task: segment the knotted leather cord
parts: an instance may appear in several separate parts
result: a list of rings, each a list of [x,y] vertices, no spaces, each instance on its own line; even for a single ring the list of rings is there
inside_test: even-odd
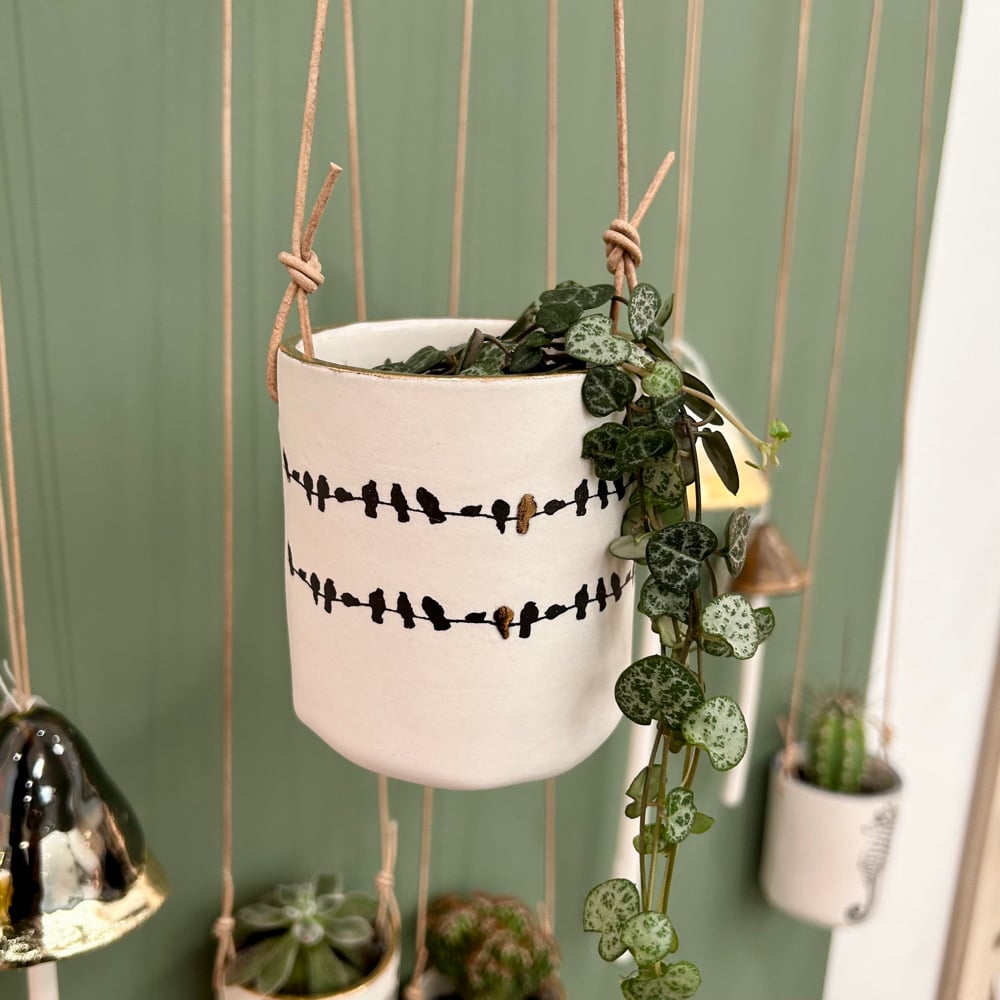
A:
[[[0,560],[2,567],[11,662],[17,699],[23,705],[27,704],[31,696],[31,689],[27,647],[18,515],[17,505],[7,351],[2,291],[0,286],[0,393],[2,397],[2,412],[6,478],[6,502],[0,489]]]
[[[688,0],[686,33],[685,66],[682,97],[681,140],[682,159],[678,188],[678,212],[674,275],[674,296],[672,344],[676,346],[683,341],[686,312],[688,268],[689,264],[697,110],[703,10],[702,0]]]
[[[937,46],[938,0],[929,0],[920,133],[918,156],[914,227],[912,247],[907,349],[904,385],[900,464],[898,474],[898,493],[893,550],[893,585],[891,593],[885,669],[885,679],[880,732],[882,754],[886,757],[893,733],[890,719],[895,676],[898,665],[895,654],[901,603],[903,548],[906,508],[905,474],[909,432],[909,405],[911,393],[913,368],[923,286],[927,216],[927,193],[933,105],[933,93]]]
[[[618,216],[604,233],[607,271],[613,275],[616,294],[620,295],[626,282],[630,290],[637,284],[636,270],[642,260],[638,228],[676,157],[672,151],[664,158],[632,217],[628,219],[629,205],[629,175],[624,0],[614,0],[613,15],[614,58],[615,62],[618,187]],[[612,319],[616,322],[619,303],[615,300],[612,304]]]
[[[813,0],[801,0],[795,85],[789,146],[787,179],[782,236],[778,270],[767,410],[767,423],[776,418],[782,378],[787,328],[788,305],[801,158],[801,139],[803,128],[804,106]],[[769,478],[775,466],[771,462],[764,471]]]
[[[288,270],[290,281],[279,307],[269,342],[266,371],[266,384],[271,398],[277,403],[277,358],[293,299],[297,305],[304,356],[314,358],[311,326],[308,308],[308,296],[323,283],[322,265],[312,249],[312,241],[341,168],[331,163],[304,232],[305,201],[315,123],[321,62],[329,0],[317,0],[296,179],[290,252],[281,252],[277,258]]]
[[[213,985],[219,1000],[224,997],[226,970],[235,956],[234,929],[235,889],[233,871],[233,764],[232,741],[233,697],[233,580],[234,522],[233,319],[232,151],[232,0],[222,0],[222,56],[221,191],[222,209],[221,230],[222,274],[223,516],[223,614],[222,681],[222,892],[220,914],[212,927],[217,946],[213,970]]]
[[[815,498],[812,515],[806,568],[810,579],[814,579],[827,496],[827,488],[842,370],[857,244],[872,104],[877,64],[883,0],[873,0],[870,31],[856,145],[835,328],[834,342],[825,408]],[[799,719],[801,712],[809,634],[811,625],[814,587],[808,585],[804,593],[798,632],[789,714],[785,735],[784,767],[791,770]]]

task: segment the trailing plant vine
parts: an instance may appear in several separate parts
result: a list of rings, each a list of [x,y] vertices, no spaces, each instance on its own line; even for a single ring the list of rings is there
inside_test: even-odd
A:
[[[771,609],[753,607],[741,594],[720,592],[713,560],[721,557],[733,578],[742,571],[751,518],[743,507],[732,512],[721,539],[703,521],[699,444],[725,486],[736,495],[740,474],[728,442],[718,428],[727,421],[760,451],[760,468],[776,460],[776,450],[791,435],[782,421],[772,421],[765,440],[746,428],[695,374],[684,370],[671,355],[662,338],[674,305],[649,284],[636,283],[628,300],[616,294],[612,285],[583,286],[569,281],[544,292],[499,339],[475,330],[466,342],[445,350],[425,346],[404,362],[386,361],[377,371],[466,376],[531,375],[585,369],[581,398],[589,414],[607,420],[584,435],[581,452],[599,478],[627,482],[627,507],[619,537],[610,542],[611,554],[647,567],[637,606],[659,638],[660,652],[631,663],[618,678],[614,695],[623,714],[637,725],[656,725],[650,761],[627,787],[625,814],[638,822],[639,884],[619,877],[601,883],[586,895],[583,929],[600,934],[598,953],[609,962],[630,951],[637,967],[620,985],[627,1000],[682,1000],[693,995],[702,981],[694,962],[673,960],[679,940],[669,913],[670,891],[680,845],[690,836],[705,833],[714,821],[698,809],[692,786],[702,757],[720,772],[736,766],[746,752],[748,731],[741,710],[732,697],[708,695],[705,656],[749,659],[775,627]],[[628,331],[617,329],[621,306],[627,311]]]

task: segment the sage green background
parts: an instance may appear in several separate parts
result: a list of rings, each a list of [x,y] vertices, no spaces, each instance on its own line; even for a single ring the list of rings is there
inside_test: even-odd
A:
[[[219,239],[219,12],[216,4],[181,0],[0,0],[0,273],[6,297],[33,677],[37,691],[79,723],[134,805],[174,884],[172,899],[152,922],[111,948],[61,965],[64,1000],[185,1000],[209,997],[210,924],[218,912],[220,832],[221,449]],[[269,883],[334,868],[363,884],[378,867],[374,779],[331,751],[293,718],[284,628],[281,507],[275,409],[262,388],[264,345],[286,278],[274,257],[287,243],[312,7],[310,0],[237,0],[235,37],[236,419],[236,876],[241,900]],[[810,684],[816,689],[842,676],[842,637],[849,635],[845,677],[863,682],[873,630],[898,446],[926,0],[887,0],[853,305],[810,647]],[[704,27],[687,334],[708,359],[716,385],[753,424],[764,416],[799,10],[794,0],[708,0]],[[439,315],[446,306],[461,10],[460,0],[361,0],[356,4],[363,197],[371,316]],[[775,482],[774,516],[803,555],[813,498],[870,6],[861,0],[816,0],[810,60],[800,205],[781,414],[796,432]],[[545,4],[539,0],[482,0],[476,5],[462,308],[473,315],[512,314],[544,281]],[[704,775],[699,801],[719,822],[682,850],[673,912],[685,956],[702,964],[708,1000],[809,1000],[820,997],[829,936],[770,911],[756,886],[765,769],[788,693],[799,601],[782,600],[769,649],[761,728],[745,807],[731,812],[716,804],[717,777]],[[601,232],[615,212],[614,102],[609,0],[564,0],[561,12],[559,277],[602,280]],[[624,726],[592,759],[559,781],[558,928],[572,1000],[614,997],[619,969],[602,965],[578,921],[585,890],[607,875],[623,787]],[[484,888],[538,898],[542,888],[542,787],[526,786],[496,792],[438,795],[433,858],[434,889]],[[685,7],[681,0],[628,2],[632,185],[639,194],[665,151],[678,145]],[[312,305],[316,323],[353,318],[347,179],[336,192],[316,246],[329,280]],[[347,164],[339,4],[332,4],[310,199],[328,158]],[[677,176],[672,175],[643,226],[644,279],[671,289]],[[399,897],[413,915],[420,789],[393,783],[392,802],[401,827]],[[932,159],[935,176],[961,4],[943,2]],[[21,973],[0,973],[2,1000],[24,997]],[[737,668],[721,665],[711,684],[732,690]]]

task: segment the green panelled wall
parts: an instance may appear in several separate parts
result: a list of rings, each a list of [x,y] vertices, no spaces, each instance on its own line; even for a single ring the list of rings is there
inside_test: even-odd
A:
[[[174,884],[172,900],[151,923],[114,946],[60,967],[65,1000],[185,1000],[209,997],[210,933],[220,893],[221,402],[219,240],[219,5],[188,0],[0,0],[0,260],[10,344],[32,670],[37,691],[77,721],[134,804]],[[311,0],[235,0],[236,452],[236,876],[241,900],[269,883],[334,868],[363,884],[378,867],[375,779],[342,759],[297,722],[292,711],[284,625],[280,483],[275,411],[262,386],[264,345],[286,278],[274,255],[288,245],[295,163],[313,8]],[[855,288],[809,652],[810,686],[864,679],[876,611],[898,445],[926,0],[887,0]],[[754,423],[764,416],[799,11],[794,0],[707,0],[700,93],[687,332],[730,401]],[[460,0],[364,0],[356,4],[362,175],[370,315],[380,317],[442,313],[446,307],[461,11]],[[775,482],[774,516],[803,555],[814,490],[870,6],[861,0],[815,2],[782,415],[796,432]],[[512,314],[544,281],[545,7],[543,0],[482,0],[476,4],[462,308],[475,315]],[[673,911],[686,955],[704,965],[706,998],[801,1000],[820,997],[829,937],[770,911],[755,885],[765,770],[788,694],[799,601],[782,600],[768,658],[760,733],[745,807],[731,812],[714,803],[719,780],[706,774],[700,793],[718,824],[683,850]],[[559,277],[602,280],[601,232],[615,212],[614,107],[609,0],[565,0],[561,6]],[[624,726],[592,759],[559,781],[558,927],[572,1000],[614,997],[619,969],[601,964],[578,919],[586,888],[607,875],[623,789]],[[488,793],[438,795],[433,856],[433,887],[512,891],[534,900],[542,891],[542,787],[528,786]],[[633,190],[641,191],[665,151],[678,145],[685,12],[682,0],[632,0],[627,5]],[[343,322],[353,317],[347,182],[336,192],[317,244],[329,281],[312,303],[315,322]],[[340,4],[332,5],[314,157],[313,192],[328,158],[347,163]],[[678,181],[673,175],[643,226],[644,278],[670,290]],[[392,802],[402,830],[398,894],[413,917],[420,789],[392,783]],[[960,9],[959,0],[943,0],[932,162],[936,174]],[[22,974],[0,973],[2,1000],[24,997]],[[734,690],[736,669],[723,666],[713,683]]]

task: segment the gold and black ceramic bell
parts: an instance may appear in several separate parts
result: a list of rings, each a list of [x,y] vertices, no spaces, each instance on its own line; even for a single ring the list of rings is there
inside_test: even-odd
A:
[[[0,717],[0,969],[27,966],[44,961],[69,957],[110,943],[136,927],[159,909],[168,892],[166,876],[146,846],[145,837],[130,805],[106,773],[82,734],[60,713],[42,704]]]

